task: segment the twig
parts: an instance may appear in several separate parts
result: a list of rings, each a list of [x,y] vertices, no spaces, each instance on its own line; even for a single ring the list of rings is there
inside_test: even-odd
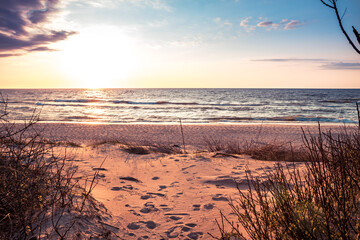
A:
[[[360,114],[359,105],[357,101],[356,103],[357,110],[358,120],[358,126],[360,129]]]
[[[118,230],[120,230],[120,228],[114,226],[99,220],[98,221],[98,222],[104,225],[114,228]]]
[[[179,119],[180,123],[180,127],[181,131],[183,144],[184,154],[187,154],[185,146],[185,142],[183,130],[181,119]]]

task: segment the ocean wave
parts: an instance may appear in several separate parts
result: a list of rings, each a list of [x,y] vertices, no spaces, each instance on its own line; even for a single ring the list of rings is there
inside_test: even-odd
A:
[[[204,118],[204,120],[213,121],[223,122],[226,121],[232,122],[243,121],[261,121],[282,122],[320,122],[341,123],[356,123],[356,121],[349,119],[343,119],[333,118],[318,116],[299,116],[295,115],[294,116],[290,116],[268,117],[222,117]]]
[[[56,99],[52,101],[57,102],[74,103],[87,103],[102,102],[106,102],[105,100],[95,99]]]
[[[360,98],[348,98],[344,99],[335,99],[331,100],[333,99],[327,100],[321,100],[318,102],[327,103],[355,103],[359,101],[360,101]]]
[[[99,118],[87,116],[70,116],[65,118],[67,120],[94,120]]]
[[[144,102],[139,102],[123,100],[114,100],[113,103],[118,104],[126,104],[143,105],[157,105],[155,104],[162,105],[199,105],[199,103],[193,102],[176,102],[162,101]]]
[[[284,116],[280,117],[274,117],[266,118],[262,119],[261,120],[280,121],[288,121],[307,122],[323,122],[342,123],[354,123],[355,121],[349,119],[345,119],[333,118],[322,116]],[[261,119],[258,119],[255,120],[259,120]]]
[[[60,104],[48,103],[36,102],[35,105],[40,106],[51,106],[62,107],[66,107],[70,106],[70,105],[66,104]],[[71,104],[71,106],[72,107],[83,107],[88,105],[82,104]]]
[[[248,117],[213,117],[211,118],[204,118],[204,120],[215,121],[221,121],[219,122],[224,121],[249,121],[254,120],[254,118]]]
[[[144,105],[192,105],[211,106],[221,106],[225,107],[232,106],[239,106],[239,104],[223,103],[207,103],[189,102],[179,102],[163,101],[159,101],[141,102],[132,101],[122,100],[114,100],[113,103],[118,104],[125,104]]]

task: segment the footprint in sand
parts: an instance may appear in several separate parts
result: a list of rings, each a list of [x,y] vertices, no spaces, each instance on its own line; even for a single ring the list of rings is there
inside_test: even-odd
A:
[[[192,228],[198,225],[194,223],[188,223],[184,225],[188,226]]]
[[[141,225],[139,224],[143,224],[149,229],[154,229],[159,225],[157,224],[153,221],[146,221],[148,222],[142,221],[138,221],[140,222],[133,222],[127,225],[127,228],[133,230],[137,230],[141,228]]]
[[[146,206],[139,211],[143,213],[148,213],[152,212],[159,211],[159,209],[155,207],[155,206],[152,202],[148,202],[143,205]]]
[[[221,195],[223,194],[218,194],[214,196],[213,195],[212,200],[217,201],[228,201],[228,198],[227,198],[223,196]]]
[[[204,209],[210,210],[214,208],[214,204],[208,203],[210,204],[205,204],[204,207]]]
[[[142,182],[140,180],[133,177],[119,177],[119,179],[129,181],[140,183]]]
[[[97,173],[96,178],[99,179],[105,178],[105,174],[101,173],[102,174],[98,174]]]
[[[138,223],[134,222],[133,222],[127,225],[128,230],[129,229],[133,230],[137,230],[141,227],[140,226]]]
[[[157,227],[157,224],[155,222],[151,221],[146,221],[148,222],[145,222],[146,227],[150,229],[153,229]]]
[[[124,185],[126,186],[118,187],[114,187],[110,189],[113,191],[121,191],[119,190],[126,191],[132,190],[134,189],[132,185]]]
[[[199,211],[200,210],[200,206],[202,205],[198,204],[194,204],[193,207],[193,211]]]
[[[179,221],[178,220],[182,219],[182,217],[174,216],[170,216],[170,220],[171,219],[175,221]]]
[[[132,209],[127,211],[131,212],[133,215],[138,216],[142,216],[140,214],[136,213],[136,211]]]
[[[180,183],[177,181],[173,182],[169,185],[172,187],[175,187],[177,183],[178,184]]]
[[[188,234],[187,237],[191,238],[189,239],[194,239],[195,240],[199,238],[199,237],[203,235],[203,232],[192,232]]]
[[[140,197],[140,199],[145,200],[146,200],[150,198],[154,198],[154,196],[146,195],[144,195]]]
[[[181,226],[176,226],[172,227],[165,232],[165,234],[166,234],[168,238],[176,238],[180,235],[181,231]]]
[[[93,168],[94,171],[107,171],[107,169],[105,168]]]
[[[161,208],[164,212],[168,212],[172,210],[172,208],[169,208],[168,205],[162,204],[164,205],[160,205]]]

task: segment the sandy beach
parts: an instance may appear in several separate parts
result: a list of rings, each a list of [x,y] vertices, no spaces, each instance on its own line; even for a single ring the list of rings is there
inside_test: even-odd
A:
[[[248,185],[246,178],[246,173],[251,173],[255,176],[265,180],[268,171],[273,170],[277,162],[255,160],[246,155],[223,156],[207,151],[204,139],[209,138],[224,141],[236,141],[242,143],[252,141],[264,143],[286,143],[301,144],[301,125],[183,125],[187,154],[181,153],[166,154],[162,153],[151,153],[146,155],[130,154],[111,140],[117,140],[123,142],[134,142],[138,144],[158,144],[182,146],[182,139],[179,125],[101,125],[79,124],[56,124],[42,123],[35,126],[42,130],[43,136],[52,140],[74,142],[83,147],[67,147],[67,154],[73,158],[73,162],[78,168],[78,175],[84,177],[91,177],[95,171],[99,171],[97,186],[92,193],[95,199],[104,204],[112,217],[108,222],[119,237],[123,239],[212,239],[209,233],[215,236],[220,236],[215,220],[220,220],[220,210],[231,219],[235,216],[230,214],[228,200],[237,198],[236,181],[240,189],[246,190]],[[317,125],[305,125],[304,132],[317,133]],[[341,126],[333,126],[322,127],[322,130],[337,129]],[[303,163],[296,163],[300,168]],[[293,163],[281,163],[285,165]]]
[[[139,144],[153,144],[182,145],[182,136],[179,123],[175,125],[157,124],[92,124],[70,123],[40,123],[34,127],[41,132],[43,136],[51,140],[58,141],[68,141],[86,145],[92,144],[97,142],[114,140]],[[185,144],[191,147],[199,148],[203,150],[205,143],[204,139],[212,139],[227,142],[235,142],[244,143],[254,141],[266,143],[283,143],[302,144],[302,127],[306,133],[316,134],[318,131],[318,124],[312,124],[303,125],[297,124],[206,124],[190,125],[184,124],[183,129]],[[345,125],[340,125],[322,124],[321,129],[323,131],[342,128]]]

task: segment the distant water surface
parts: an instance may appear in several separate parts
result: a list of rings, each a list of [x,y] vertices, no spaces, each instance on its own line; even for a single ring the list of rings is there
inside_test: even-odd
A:
[[[13,120],[27,120],[33,114],[33,110],[41,111],[40,120],[49,122],[113,123],[178,123],[179,119],[186,123],[246,123],[261,122],[282,123],[307,122],[348,123],[357,122],[356,102],[360,100],[360,89],[10,89],[1,89],[1,93],[8,101],[9,118]]]

